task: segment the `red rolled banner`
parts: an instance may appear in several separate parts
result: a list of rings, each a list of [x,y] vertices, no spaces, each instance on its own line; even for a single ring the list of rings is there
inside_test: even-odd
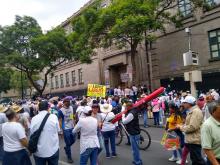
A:
[[[148,102],[156,98],[161,94],[163,93],[165,89],[164,87],[160,87],[160,88],[154,91],[154,92],[147,96],[143,98],[134,104],[133,105],[131,108],[127,109],[124,111],[116,115],[114,119],[111,121],[113,124],[120,120],[121,120],[123,114],[126,114],[130,109],[139,107],[139,106]]]

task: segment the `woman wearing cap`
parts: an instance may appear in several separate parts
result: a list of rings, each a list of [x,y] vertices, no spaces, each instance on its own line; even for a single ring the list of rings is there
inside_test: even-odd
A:
[[[115,135],[115,125],[110,122],[115,116],[113,112],[111,112],[112,110],[112,105],[108,104],[102,104],[104,105],[100,105],[100,109],[102,113],[101,115],[102,117],[102,134],[104,138],[104,142],[106,153],[106,158],[115,157],[117,156],[116,152]],[[112,152],[110,156],[109,145],[109,141],[110,139],[111,148]]]
[[[83,112],[85,116],[85,118],[80,118],[77,124],[73,130],[73,132],[74,134],[80,131],[80,165],[87,165],[88,160],[90,157],[90,164],[93,165],[97,165],[98,148],[100,147],[99,140],[97,135],[98,121],[93,117],[92,116],[92,111],[91,107],[87,106],[83,109]]]

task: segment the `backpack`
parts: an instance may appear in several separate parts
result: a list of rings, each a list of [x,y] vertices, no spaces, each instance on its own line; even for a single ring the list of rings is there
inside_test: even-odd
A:
[[[119,104],[117,104],[112,110],[112,111],[115,115],[120,113],[122,108],[123,107]]]
[[[39,139],[40,136],[44,126],[45,126],[45,124],[50,114],[48,112],[47,114],[44,118],[40,126],[30,137],[29,143],[28,145],[28,149],[30,152],[31,153],[35,153],[37,151],[37,147]]]

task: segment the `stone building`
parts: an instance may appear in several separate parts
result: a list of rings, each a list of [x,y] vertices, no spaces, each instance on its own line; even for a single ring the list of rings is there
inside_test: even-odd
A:
[[[177,0],[177,7],[172,11],[181,13],[183,21],[183,27],[177,29],[168,25],[166,34],[159,34],[156,42],[149,44],[143,43],[138,46],[136,58],[137,70],[136,76],[137,74],[138,83],[135,85],[141,85],[145,84],[153,90],[161,86],[169,87],[179,90],[190,90],[189,82],[184,81],[184,72],[189,71],[193,68],[183,67],[183,53],[188,52],[188,38],[184,28],[189,27],[191,31],[192,50],[199,54],[199,65],[194,68],[202,71],[203,80],[201,83],[197,83],[197,89],[202,89],[219,88],[220,80],[220,26],[220,13],[219,0],[207,0],[208,7],[202,9],[194,10],[189,0]],[[86,94],[87,83],[94,83],[106,85],[110,87],[131,85],[132,79],[132,70],[129,46],[122,49],[119,49],[113,46],[107,49],[98,49],[97,54],[93,59],[92,64],[83,64],[75,62],[68,62],[62,65],[51,74],[50,82],[45,93],[60,94],[58,93]],[[71,27],[70,20],[80,14],[82,9],[76,13],[61,24],[69,34],[71,31]],[[102,7],[106,7],[110,2],[110,0],[102,2]],[[83,8],[88,6],[95,0],[90,0]]]
[[[183,27],[179,29],[169,27],[166,34],[162,34],[153,45],[153,49],[151,52],[152,60],[153,80],[152,80],[156,87],[162,85],[166,87],[169,86],[174,89],[181,90],[190,90],[189,82],[184,81],[184,72],[189,71],[193,69],[197,69],[202,71],[202,77],[203,81],[196,84],[198,90],[206,90],[214,88],[220,88],[220,25],[220,0],[207,0],[207,5],[203,9],[193,10],[192,5],[189,0],[178,0],[178,10],[183,18]],[[188,52],[188,36],[184,29],[188,26],[191,30],[191,50],[197,52],[199,56],[199,65],[193,68],[183,67],[183,53]]]

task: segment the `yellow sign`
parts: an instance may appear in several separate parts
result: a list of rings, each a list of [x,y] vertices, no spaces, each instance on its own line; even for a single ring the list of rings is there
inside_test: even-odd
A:
[[[88,84],[87,95],[87,96],[96,97],[105,97],[106,95],[106,86],[94,84]]]

